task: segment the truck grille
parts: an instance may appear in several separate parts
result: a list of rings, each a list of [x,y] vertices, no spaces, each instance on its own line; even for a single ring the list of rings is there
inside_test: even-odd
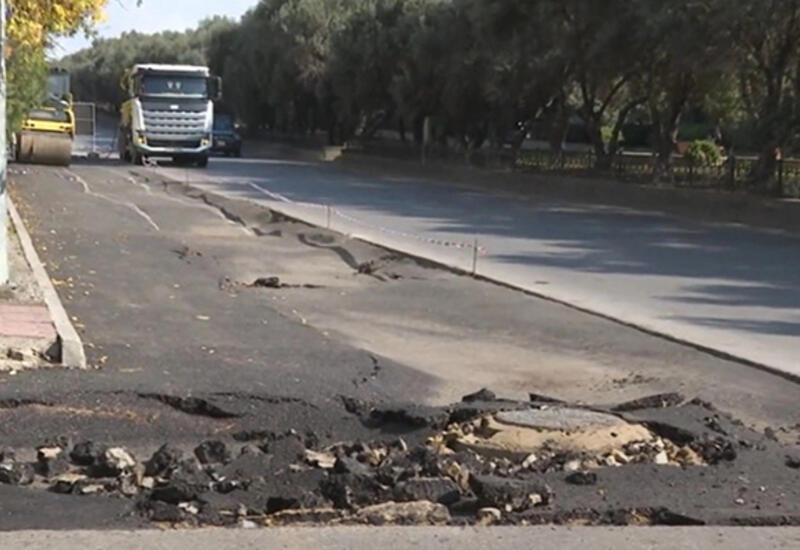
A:
[[[206,126],[206,108],[202,110],[143,110],[143,115],[146,135],[157,140],[187,140],[192,141],[194,137],[198,140],[204,135]]]

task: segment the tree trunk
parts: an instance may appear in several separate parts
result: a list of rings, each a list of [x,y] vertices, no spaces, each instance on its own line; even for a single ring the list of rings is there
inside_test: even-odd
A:
[[[419,114],[414,117],[413,124],[413,128],[414,140],[417,145],[423,145],[424,135],[424,127],[425,115]]]
[[[662,112],[655,108],[651,109],[653,124],[653,133],[656,158],[656,163],[653,176],[654,180],[665,179],[672,182],[673,176],[671,159],[677,147],[677,139],[684,101],[672,103],[667,112]]]
[[[602,135],[602,129],[599,121],[590,116],[584,116],[585,124],[595,155],[595,168],[600,169],[605,169],[610,165],[607,161],[608,156],[608,151]]]
[[[759,155],[756,163],[753,168],[751,179],[756,186],[766,192],[773,192],[778,195],[782,195],[782,189],[779,188],[776,173],[778,167],[779,157],[778,153],[779,147],[773,144],[769,144],[763,148]]]
[[[565,104],[565,99],[561,98],[556,103],[552,114],[548,136],[548,140],[551,151],[555,154],[554,164],[557,164],[563,156],[565,143],[569,126],[569,120],[568,111]]]

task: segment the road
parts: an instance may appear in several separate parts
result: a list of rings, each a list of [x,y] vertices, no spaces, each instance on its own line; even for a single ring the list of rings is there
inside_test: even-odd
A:
[[[619,507],[667,506],[688,513],[703,513],[708,523],[728,522],[734,486],[746,470],[753,484],[771,489],[752,494],[754,515],[795,514],[794,473],[783,461],[798,437],[800,386],[773,374],[719,358],[559,304],[437,268],[333,232],[286,220],[253,202],[200,193],[177,183],[162,186],[161,175],[112,161],[76,162],[72,169],[12,166],[12,194],[68,312],[85,340],[91,371],[44,370],[0,374],[0,441],[28,461],[38,445],[64,437],[124,446],[142,460],[167,442],[190,453],[201,440],[222,439],[238,456],[245,447],[289,433],[316,450],[340,441],[372,441],[384,432],[352,411],[352,401],[397,408],[447,404],[484,386],[528,402],[528,392],[592,404],[615,403],[664,391],[707,400],[756,429],[745,436],[759,442],[767,432],[789,447],[767,439],[770,453],[741,450],[740,470],[721,465],[716,483],[699,496],[693,493],[703,469],[684,475],[680,468],[646,475],[605,472],[608,494],[568,487],[556,471],[560,507],[598,510],[601,515]],[[136,500],[107,496],[68,498],[53,492],[0,484],[0,529],[140,528],[146,520],[135,512]],[[293,495],[306,490],[317,473],[287,469],[299,455],[281,455],[271,444],[269,479],[287,480]],[[271,170],[303,178],[292,170],[322,168],[275,161]],[[258,288],[252,284],[259,278],[278,276],[279,288]],[[275,496],[280,487],[258,487],[249,496]],[[428,435],[403,432],[413,450],[414,438]],[[705,408],[692,404],[694,414],[709,415]]]
[[[153,531],[67,532],[28,532],[0,535],[0,542],[6,550],[48,550],[56,546],[61,550],[105,550],[112,547],[121,550],[137,550],[144,548],[155,550],[253,550],[267,547],[289,550],[313,547],[322,550],[369,550],[383,544],[401,550],[434,547],[443,550],[481,550],[490,545],[499,545],[507,549],[529,549],[533,538],[544,547],[557,547],[563,550],[614,550],[627,547],[654,550],[681,548],[690,549],[721,547],[731,550],[747,550],[756,548],[792,549],[800,543],[800,533],[797,528],[680,528],[676,527],[656,528],[541,527],[484,529],[391,527],[369,529],[361,528],[275,529],[267,531],[222,530],[157,532]]]
[[[323,164],[266,159],[213,159],[207,171],[169,167],[159,169],[164,176],[196,184],[232,197],[245,197],[312,223],[333,228],[399,250],[466,270],[473,269],[472,244],[476,238],[482,251],[477,258],[477,274],[643,328],[800,377],[797,338],[800,334],[800,238],[739,227],[680,220],[653,213],[587,204],[546,202],[462,188],[452,183],[337,170]]]

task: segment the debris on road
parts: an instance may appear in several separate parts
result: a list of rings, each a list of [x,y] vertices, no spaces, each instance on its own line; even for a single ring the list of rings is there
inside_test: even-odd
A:
[[[163,445],[141,464],[128,450],[83,440],[69,451],[66,439],[38,447],[36,463],[17,460],[14,451],[0,452],[0,483],[30,486],[80,498],[114,496],[133,500],[136,510],[154,522],[185,525],[256,526],[311,523],[383,525],[474,523],[482,525],[576,522],[594,524],[800,523],[800,509],[765,489],[748,493],[748,500],[761,509],[749,519],[749,508],[739,506],[735,515],[720,499],[729,486],[743,503],[742,479],[758,487],[791,486],[797,462],[777,442],[752,431],[703,402],[654,398],[639,402],[658,406],[634,410],[630,405],[606,410],[563,404],[501,400],[485,389],[452,406],[439,408],[414,405],[374,405],[343,398],[344,410],[357,415],[373,440],[325,443],[322,438],[290,430],[283,434],[253,434],[238,449],[221,440],[204,441],[193,449],[193,457],[177,447]],[[779,520],[765,515],[771,509],[780,510]]]

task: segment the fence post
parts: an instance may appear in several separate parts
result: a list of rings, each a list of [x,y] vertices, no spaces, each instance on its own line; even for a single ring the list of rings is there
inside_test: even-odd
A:
[[[729,155],[729,185],[731,189],[735,189],[736,185],[736,158],[734,154]]]
[[[428,150],[431,139],[431,120],[429,116],[426,116],[423,121],[423,133],[421,159],[422,165],[426,164],[428,157]]]
[[[473,250],[472,275],[476,277],[477,271],[477,265],[479,249],[479,242],[477,238],[474,239]]]
[[[694,159],[691,157],[689,157],[689,182],[690,186],[693,184],[694,180]]]

